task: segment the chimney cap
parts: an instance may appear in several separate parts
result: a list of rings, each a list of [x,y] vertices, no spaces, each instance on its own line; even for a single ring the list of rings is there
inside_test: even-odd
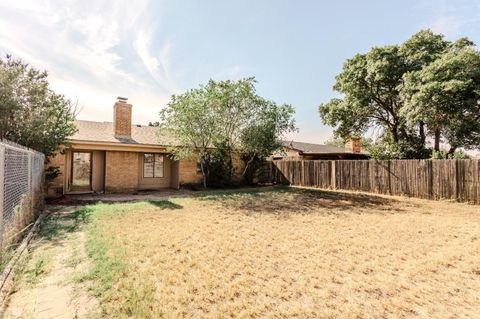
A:
[[[117,98],[118,102],[123,103],[127,103],[128,99],[129,98],[123,97],[118,96]]]

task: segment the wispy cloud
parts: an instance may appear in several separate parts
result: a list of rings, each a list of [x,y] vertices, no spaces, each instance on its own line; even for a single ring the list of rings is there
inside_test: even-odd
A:
[[[49,71],[51,83],[56,89],[73,99],[77,99],[83,110],[79,117],[87,118],[110,117],[112,105],[117,94],[129,96],[134,104],[140,106],[134,110],[134,116],[139,123],[151,120],[161,106],[176,89],[171,63],[172,42],[168,40],[159,52],[152,51],[153,32],[150,26],[155,17],[149,11],[150,1],[130,1],[124,0],[112,2],[86,1],[43,1],[27,0],[0,2],[0,54],[10,53],[25,60],[40,69],[45,69]],[[151,81],[144,76],[145,71],[151,74],[155,81]]]
[[[150,75],[162,88],[168,92],[177,92],[178,90],[172,77],[171,68],[171,55],[173,44],[170,39],[166,41],[158,54],[154,54],[152,48],[153,29],[144,29],[137,33],[137,35],[133,43],[133,47]]]
[[[444,0],[429,1],[424,0],[423,5],[431,8],[431,11],[434,12],[434,18],[424,27],[429,27],[434,31],[445,35],[448,37],[458,37],[473,32],[478,32],[478,26],[480,23],[480,2],[474,3],[472,6],[472,2],[463,0],[454,1]]]

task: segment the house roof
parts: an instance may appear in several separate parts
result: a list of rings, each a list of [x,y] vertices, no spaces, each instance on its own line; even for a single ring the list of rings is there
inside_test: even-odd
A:
[[[140,145],[171,146],[177,145],[176,139],[170,134],[166,133],[162,134],[158,127],[147,126],[143,125],[132,125],[131,138],[125,137],[118,137],[114,136],[113,122],[101,122],[81,120],[75,120],[77,131],[69,140],[76,141],[102,143],[116,143],[124,145]],[[304,154],[354,154],[347,151],[343,148],[327,145],[308,143],[293,141],[283,141],[283,146],[300,152]],[[368,155],[368,153],[362,151],[361,154]]]
[[[170,146],[175,145],[175,139],[169,134],[161,134],[158,127],[154,127],[141,125],[132,125],[131,138],[125,137],[115,137],[114,135],[113,122],[100,122],[80,120],[74,120],[78,131],[69,140],[92,142],[116,143],[123,144],[144,144],[149,145]]]
[[[356,154],[336,146],[308,143],[293,141],[285,141],[282,143],[284,147],[292,149],[300,152],[304,154]],[[368,155],[367,152],[362,151],[360,154]]]

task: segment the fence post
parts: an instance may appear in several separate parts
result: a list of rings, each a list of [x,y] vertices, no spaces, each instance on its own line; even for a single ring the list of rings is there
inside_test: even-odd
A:
[[[3,251],[3,241],[4,223],[3,219],[4,215],[4,196],[5,180],[4,176],[5,162],[5,146],[0,143],[0,259],[1,259]]]
[[[433,162],[430,158],[430,160],[425,160],[425,161],[427,165],[427,193],[428,199],[433,199]]]
[[[387,160],[388,162],[388,170],[387,168],[388,174],[388,185],[389,195],[392,195],[392,180],[391,182],[392,177],[391,166],[392,160]]]
[[[28,202],[29,211],[32,211],[33,209],[33,191],[32,172],[32,158],[33,154],[32,152],[28,152],[28,200],[27,198]]]
[[[337,161],[333,160],[331,162],[331,185],[332,189],[336,189],[336,162]]]
[[[459,160],[457,159],[454,160],[455,174],[455,200],[458,201],[460,200],[460,186],[461,180],[459,177]]]

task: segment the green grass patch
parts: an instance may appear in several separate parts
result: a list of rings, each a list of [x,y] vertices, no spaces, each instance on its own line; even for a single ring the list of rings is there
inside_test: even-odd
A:
[[[24,257],[19,260],[16,265],[14,269],[15,276],[14,277],[16,282],[22,283],[30,287],[35,285],[40,282],[42,278],[48,274],[51,261],[51,256],[43,253],[36,256],[32,259]]]
[[[79,209],[72,213],[57,214],[53,214],[43,219],[40,225],[39,230],[39,236],[47,240],[52,240],[62,238],[68,234],[77,231],[81,225],[88,221],[91,214],[93,210],[88,205]]]
[[[27,283],[34,285],[34,284],[38,283],[42,276],[44,276],[47,272],[47,265],[49,261],[49,258],[44,255],[40,255],[42,256],[37,257],[29,267],[24,270],[24,277]]]
[[[155,207],[155,209],[174,209],[182,206],[170,201],[156,201],[152,202],[146,202],[107,204],[101,203],[84,207],[88,210],[88,223],[86,227],[87,240],[86,245],[86,250],[91,263],[90,271],[76,281],[88,280],[92,282],[91,288],[93,293],[100,303],[103,318],[158,318],[160,314],[151,307],[155,304],[155,287],[152,283],[136,274],[135,270],[127,258],[124,249],[117,244],[108,229],[109,221],[113,218],[119,218],[123,214],[133,212],[140,212],[145,209]]]

